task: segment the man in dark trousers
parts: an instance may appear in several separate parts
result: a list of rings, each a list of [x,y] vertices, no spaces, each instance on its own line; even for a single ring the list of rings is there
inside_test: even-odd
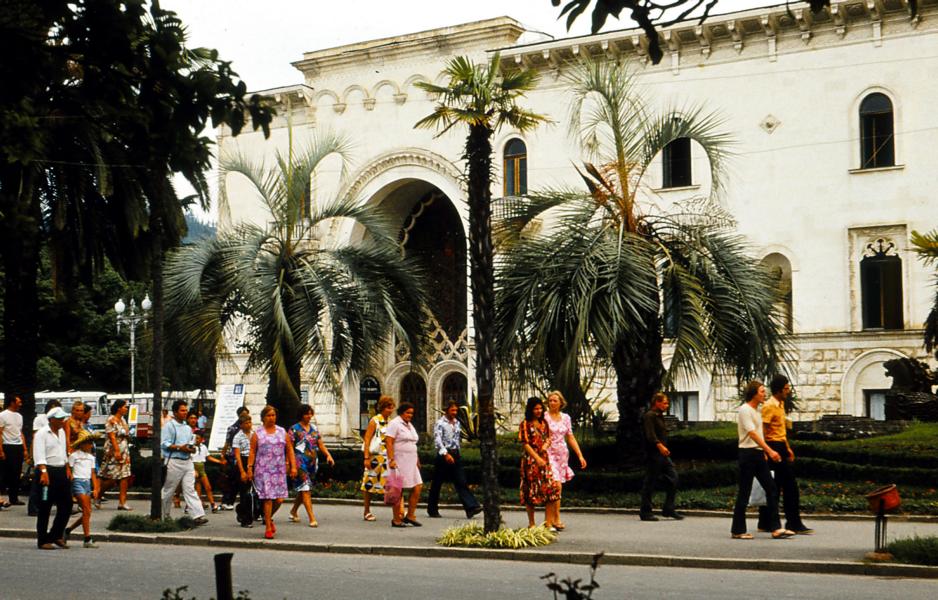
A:
[[[70,481],[71,477],[67,462],[67,441],[64,428],[65,420],[70,416],[60,406],[48,413],[48,423],[36,432],[33,443],[33,455],[34,463],[39,474],[40,495],[38,505],[37,532],[37,546],[43,550],[53,550],[57,547],[64,548],[68,547],[64,538],[65,531],[71,512],[73,502]],[[48,524],[53,505],[56,509],[56,515],[50,531]]]
[[[459,407],[456,402],[452,401],[447,404],[445,413],[437,422],[434,427],[434,442],[436,450],[434,473],[429,495],[427,508],[429,516],[433,518],[441,517],[438,506],[440,490],[444,481],[452,481],[467,517],[471,518],[483,510],[468,488],[460,456],[461,434],[461,425],[457,418]]]
[[[643,429],[646,457],[646,472],[641,493],[640,520],[645,521],[659,521],[652,513],[652,498],[657,480],[662,479],[665,483],[666,498],[662,510],[662,516],[678,520],[685,518],[675,511],[675,496],[679,478],[670,457],[670,451],[667,447],[667,428],[663,417],[669,407],[669,398],[663,393],[659,392],[653,395],[651,407],[643,416]]]
[[[7,399],[6,408],[0,414],[0,437],[2,437],[2,446],[0,446],[0,462],[3,466],[2,482],[6,489],[8,496],[8,504],[13,506],[25,504],[18,498],[21,484],[21,472],[24,461],[29,462],[28,448],[25,434],[23,432],[23,419],[21,414],[22,400],[17,395]]]

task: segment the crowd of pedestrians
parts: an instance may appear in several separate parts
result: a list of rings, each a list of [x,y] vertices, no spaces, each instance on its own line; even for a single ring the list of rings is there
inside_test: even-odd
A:
[[[321,460],[331,467],[335,462],[317,427],[313,407],[303,404],[289,430],[277,425],[278,415],[274,406],[264,406],[256,424],[247,407],[239,407],[236,421],[228,426],[220,455],[211,455],[205,445],[207,417],[178,399],[163,425],[160,448],[164,471],[161,499],[164,518],[171,517],[174,497],[185,501],[185,511],[196,526],[207,523],[202,494],[213,512],[235,510],[241,526],[249,528],[262,519],[267,540],[277,535],[275,516],[292,489],[295,494],[288,521],[300,522],[299,509],[304,508],[309,527],[318,527],[311,496]],[[119,488],[117,510],[130,511],[126,490],[132,476],[126,401],[115,400],[105,427],[100,465],[96,465],[96,438],[89,426],[92,407],[79,401],[67,412],[54,400],[34,420],[32,440],[23,431],[20,399],[13,397],[0,414],[1,457],[0,508],[23,505],[19,497],[21,469],[32,460],[35,469],[29,502],[29,514],[37,516],[37,543],[40,549],[67,548],[69,535],[81,526],[86,549],[98,547],[91,535],[92,506],[100,509],[106,490]],[[792,388],[787,378],[778,374],[771,382],[771,399],[761,381],[752,381],[744,388],[744,401],[738,409],[739,482],[730,531],[733,539],[753,539],[746,526],[746,509],[759,504],[758,529],[777,539],[814,533],[801,520],[798,487],[791,466],[796,458],[786,437]],[[527,513],[529,526],[564,531],[560,510],[563,485],[575,476],[570,464],[571,450],[582,470],[588,465],[574,434],[563,393],[551,390],[545,401],[536,396],[528,399],[517,437],[522,448],[519,498]],[[418,447],[419,435],[414,425],[415,407],[406,401],[397,406],[390,396],[381,396],[364,433],[362,490],[364,522],[374,522],[373,502],[377,495],[390,507],[392,528],[422,527],[416,512],[423,485]],[[678,520],[685,518],[675,510],[678,477],[668,444],[666,418],[670,404],[667,394],[656,393],[642,419],[646,470],[641,492],[640,520],[657,522],[651,503],[656,488],[662,486],[666,495],[660,516]],[[451,482],[468,519],[483,511],[467,484],[461,454],[462,429],[457,402],[450,402],[433,427],[434,475],[427,501],[427,517],[440,518],[439,499],[443,483]],[[207,462],[218,464],[222,473],[221,504],[217,503],[205,466]],[[762,502],[753,501],[754,481],[765,491]],[[778,509],[783,498],[786,523],[782,526]],[[537,524],[536,509],[544,506],[543,523]],[[69,526],[73,503],[77,503],[77,516]]]

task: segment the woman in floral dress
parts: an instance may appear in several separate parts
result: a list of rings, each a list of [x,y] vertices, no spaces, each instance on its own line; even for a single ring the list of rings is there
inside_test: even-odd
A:
[[[545,504],[545,527],[556,530],[553,517],[556,513],[556,504],[559,499],[559,489],[553,479],[549,462],[548,449],[550,445],[550,433],[548,425],[544,418],[544,403],[538,398],[532,397],[528,399],[525,411],[525,419],[520,425],[519,438],[523,451],[521,462],[520,495],[521,502],[526,508],[530,527],[535,527],[535,506]]]
[[[276,425],[277,411],[273,406],[267,405],[261,410],[262,426],[256,429],[252,435],[248,463],[248,476],[253,479],[256,493],[262,504],[265,527],[265,538],[272,539],[277,531],[273,521],[273,516],[288,495],[287,476],[296,477],[296,465],[293,446],[291,438],[283,428]]]
[[[587,464],[575,437],[572,432],[572,423],[569,415],[560,411],[566,407],[566,402],[561,392],[556,390],[550,392],[547,397],[547,412],[546,419],[550,432],[550,443],[548,454],[551,471],[558,493],[558,499],[554,509],[554,514],[549,516],[549,520],[553,523],[555,528],[561,531],[566,527],[560,520],[560,511],[562,484],[570,480],[575,475],[569,465],[569,448],[573,449],[579,460],[581,468],[585,469]]]
[[[302,404],[298,412],[299,421],[290,430],[297,467],[297,475],[293,482],[294,490],[297,494],[289,517],[291,522],[299,522],[298,511],[301,504],[305,507],[308,517],[310,527],[319,527],[314,515],[311,498],[311,490],[318,465],[318,452],[322,452],[330,466],[334,465],[334,461],[321,436],[316,425],[313,421],[314,410],[310,405]]]
[[[101,498],[105,492],[116,484],[119,484],[119,497],[118,510],[128,511],[133,510],[126,504],[127,496],[127,490],[131,475],[131,462],[129,452],[130,429],[125,417],[129,409],[125,400],[119,399],[113,402],[110,409],[111,415],[106,422],[104,452],[99,471],[101,482],[95,502],[96,508],[100,508]]]
[[[388,424],[395,407],[393,398],[386,396],[380,396],[376,406],[376,414],[370,421],[364,435],[363,449],[364,453],[364,471],[361,489],[364,500],[364,520],[372,522],[376,520],[375,515],[370,511],[372,494],[383,494],[386,479],[387,457],[387,451],[385,435]],[[380,442],[380,450],[376,453],[372,453],[370,449],[372,440],[375,435],[379,436]]]

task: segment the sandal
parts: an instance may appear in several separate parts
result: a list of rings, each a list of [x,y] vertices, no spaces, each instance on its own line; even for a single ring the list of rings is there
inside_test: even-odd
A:
[[[789,530],[785,529],[781,529],[772,533],[772,539],[783,539],[790,538],[796,535],[794,531]]]
[[[364,514],[363,519],[364,521],[368,521],[371,522],[376,521],[376,517],[373,513],[369,512]]]
[[[300,520],[298,516],[298,515],[291,513],[289,515],[289,521],[291,522],[298,523]]]
[[[117,510],[120,511],[133,511],[133,508],[130,507],[126,505],[118,505]]]
[[[310,521],[309,523],[309,527],[313,528],[317,528],[318,526],[318,521],[314,519],[315,520]]]
[[[751,540],[753,539],[753,535],[749,533],[743,533],[739,534],[732,534],[732,539],[738,539]]]

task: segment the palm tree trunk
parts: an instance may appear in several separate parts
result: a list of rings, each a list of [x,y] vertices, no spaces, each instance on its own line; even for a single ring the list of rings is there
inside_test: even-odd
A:
[[[162,486],[161,435],[162,388],[164,358],[163,347],[165,315],[163,280],[163,261],[164,249],[162,216],[156,202],[151,210],[150,221],[151,232],[153,236],[152,279],[152,311],[151,322],[152,332],[150,366],[150,380],[152,387],[153,399],[151,412],[153,433],[151,439],[152,460],[151,465],[151,494],[150,519],[161,520],[161,490]],[[158,175],[154,180],[159,191],[162,181]]]
[[[470,273],[472,285],[473,317],[475,336],[477,398],[478,402],[480,448],[482,468],[481,477],[483,489],[484,531],[491,532],[497,531],[501,524],[499,503],[498,466],[494,397],[495,380],[493,327],[495,318],[493,250],[491,234],[491,140],[492,130],[485,126],[473,125],[470,129],[466,144],[466,158],[468,165],[469,239],[470,247]]]
[[[643,411],[649,405],[652,395],[661,389],[664,372],[661,356],[662,338],[657,315],[648,314],[645,321],[648,327],[640,344],[633,350],[625,340],[618,343],[613,354],[613,365],[617,380],[617,405],[619,416],[616,433],[616,445],[620,462],[627,464],[637,464],[642,461],[643,445],[643,436],[641,428],[641,419]]]
[[[286,427],[294,422],[301,400],[301,369],[302,363],[301,359],[290,360],[289,375],[289,383],[282,382],[272,370],[268,376],[268,385],[265,400],[267,404],[274,407],[277,411],[277,420],[280,425]]]
[[[2,388],[6,399],[18,395],[23,401],[21,412],[25,426],[30,428],[35,411],[35,392],[37,385],[36,364],[39,352],[38,278],[41,243],[41,217],[38,201],[34,202],[32,176],[28,169],[10,167],[4,170],[0,188],[0,212],[2,227],[0,231],[0,250],[4,269],[3,362],[4,366]]]

